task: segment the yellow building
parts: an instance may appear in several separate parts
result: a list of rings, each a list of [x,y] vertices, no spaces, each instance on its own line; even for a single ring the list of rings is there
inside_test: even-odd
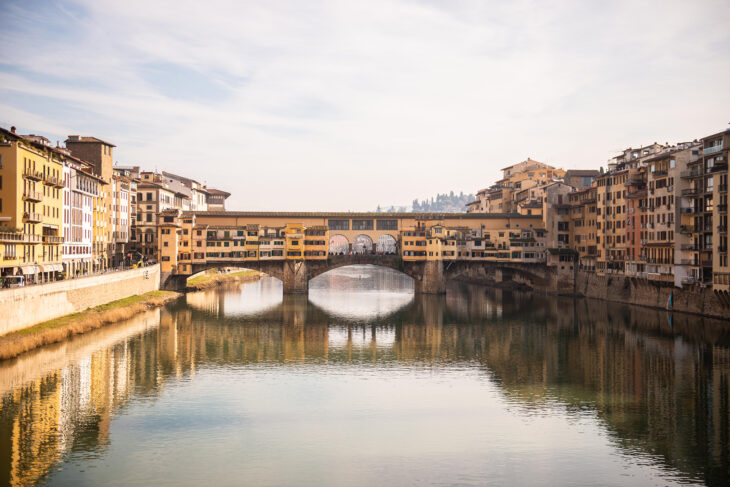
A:
[[[52,148],[46,139],[34,136],[28,137],[17,135],[14,128],[10,130],[0,129],[0,276],[23,276],[31,282],[54,281],[62,270],[63,216],[63,154]]]
[[[287,260],[302,260],[304,256],[303,253],[304,249],[303,236],[304,226],[300,223],[287,223],[285,227],[285,255]]]
[[[325,225],[307,227],[304,231],[304,257],[308,260],[325,260],[328,258],[329,240],[329,231]]]

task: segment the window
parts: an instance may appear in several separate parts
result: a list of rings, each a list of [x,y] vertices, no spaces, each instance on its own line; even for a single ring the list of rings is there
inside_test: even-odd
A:
[[[397,220],[382,220],[378,219],[376,223],[378,231],[379,230],[397,230],[398,226],[397,225]]]
[[[352,229],[355,230],[373,230],[373,220],[357,220],[353,219],[352,222]]]
[[[331,230],[349,230],[350,228],[349,224],[349,220],[334,220],[330,219],[329,221],[328,219],[328,228]]]

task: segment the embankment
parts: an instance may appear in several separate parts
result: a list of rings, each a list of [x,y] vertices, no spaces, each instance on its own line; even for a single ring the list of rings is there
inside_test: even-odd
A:
[[[58,282],[40,285],[9,289],[0,291],[0,335],[24,329],[36,324],[105,304],[117,300],[158,290],[160,283],[160,270],[159,265],[147,267]]]
[[[73,335],[84,333],[107,325],[125,320],[143,312],[162,306],[166,303],[178,298],[180,294],[174,292],[157,290],[140,295],[131,296],[83,311],[71,314],[41,323],[34,326],[0,336],[0,360],[12,358],[33,349],[49,344],[60,342]]]
[[[600,276],[595,273],[580,270],[576,272],[575,295],[622,303],[666,309],[671,297],[673,311],[678,311],[725,319],[730,319],[730,299],[726,294],[695,286],[687,288],[678,288],[671,284],[665,284],[638,278],[634,278],[617,275],[608,275]]]

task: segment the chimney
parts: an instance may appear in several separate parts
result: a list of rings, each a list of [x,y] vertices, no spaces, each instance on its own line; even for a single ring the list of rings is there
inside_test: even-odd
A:
[[[12,134],[16,134],[16,128],[15,126],[11,126],[10,130]]]

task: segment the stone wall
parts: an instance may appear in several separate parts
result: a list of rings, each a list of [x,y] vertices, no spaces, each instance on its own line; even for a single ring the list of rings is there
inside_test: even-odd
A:
[[[673,295],[673,310],[686,312],[721,318],[730,319],[730,301],[724,295],[714,292],[710,289],[696,287],[684,289],[674,287],[672,283],[668,284],[656,283],[648,280],[614,275],[598,276],[594,272],[578,271],[576,275],[575,291],[577,295],[604,300],[666,309],[670,294]]]
[[[0,335],[25,328],[35,324],[137,294],[141,294],[159,289],[160,281],[160,272],[159,265],[118,272],[111,272],[106,274],[33,286],[9,289],[0,291]]]

